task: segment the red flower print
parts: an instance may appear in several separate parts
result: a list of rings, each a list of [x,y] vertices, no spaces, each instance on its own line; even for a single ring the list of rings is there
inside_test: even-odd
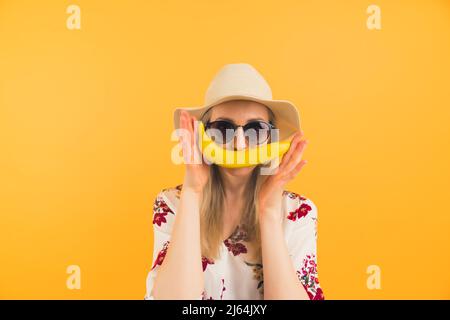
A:
[[[207,267],[208,264],[214,264],[214,261],[205,257],[202,257],[202,263],[203,271],[205,271]]]
[[[224,284],[224,280],[222,277],[221,281],[222,279],[222,291],[220,297],[222,301],[223,299],[223,294],[226,289]]]
[[[245,245],[240,242],[247,241],[248,239],[248,234],[245,229],[241,226],[238,225],[233,233],[228,239],[224,240],[224,243],[230,253],[231,251],[235,257],[236,256],[242,253],[247,253],[247,249]]]
[[[226,288],[224,284],[224,279],[222,278],[221,280],[222,284],[222,288],[221,292],[220,299],[223,300],[223,294],[225,290],[226,292]],[[202,293],[202,300],[214,300],[211,295],[208,299],[208,297],[205,290]]]
[[[166,241],[163,246],[163,247],[158,253],[157,258],[156,258],[153,266],[151,270],[153,270],[157,265],[161,265],[163,262],[166,255],[169,244],[169,241]]]
[[[290,220],[294,221],[298,218],[297,217],[296,211],[292,211],[291,213],[290,211],[287,218]]]
[[[172,211],[162,198],[161,196],[157,196],[157,197],[154,203],[153,209],[154,215],[153,220],[153,224],[158,224],[156,225],[161,226],[162,223],[166,223],[167,222],[166,217],[168,213],[174,214]]]
[[[302,203],[295,211],[289,212],[288,217],[287,217],[289,220],[296,221],[296,220],[306,216],[308,213],[312,208],[308,204],[304,203]]]
[[[202,293],[202,300],[214,300],[211,295],[208,299],[205,289]]]
[[[324,297],[322,289],[319,287],[318,289],[317,287],[316,294],[317,295],[315,295],[313,300],[324,300]]]
[[[247,249],[244,244],[237,242],[230,241],[229,239],[226,239],[224,242],[229,251],[233,253],[234,256],[236,256],[242,253],[247,253]]]
[[[168,214],[166,213],[155,213],[154,215],[153,224],[158,224],[156,225],[161,226],[162,223],[166,223],[167,221],[165,217]]]
[[[288,190],[283,190],[283,196],[287,196],[292,199],[294,199],[294,200],[298,198],[299,199],[303,201],[304,200],[306,200],[306,198],[294,192],[286,191]]]
[[[234,242],[246,241],[250,240],[248,238],[248,234],[244,227],[240,225],[238,225],[233,233],[229,238],[230,240]]]
[[[320,287],[318,288],[317,289],[315,294],[314,294],[310,291],[308,289],[304,284],[303,286],[307,292],[308,296],[310,300],[323,300],[325,299],[323,293],[322,289]]]
[[[317,266],[315,256],[314,254],[310,255],[307,255],[305,259],[303,260],[303,264],[301,270],[297,270],[297,275],[301,283],[305,289],[311,301],[312,300],[324,300],[323,290],[320,288],[317,273]]]

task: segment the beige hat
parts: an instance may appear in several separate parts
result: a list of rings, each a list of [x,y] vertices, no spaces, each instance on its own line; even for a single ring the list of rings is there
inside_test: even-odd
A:
[[[175,130],[180,127],[179,123],[180,111],[185,110],[191,115],[199,120],[208,109],[220,103],[232,100],[249,100],[258,102],[263,104],[270,108],[275,116],[275,122],[280,134],[279,139],[282,140],[286,139],[296,131],[300,130],[300,118],[298,110],[293,103],[285,100],[273,100],[271,88],[263,77],[251,64],[242,63],[228,64],[222,67],[212,80],[206,92],[204,105],[199,107],[183,108],[185,107],[176,108],[174,112],[174,118]]]

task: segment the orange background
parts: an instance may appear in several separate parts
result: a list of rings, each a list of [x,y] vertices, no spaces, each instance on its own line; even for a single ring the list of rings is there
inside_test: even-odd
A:
[[[144,299],[145,279],[152,260],[152,205],[158,190],[182,183],[184,168],[170,163],[172,112],[176,106],[195,106],[202,103],[205,91],[214,74],[226,63],[247,62],[255,66],[271,84],[275,98],[293,100],[299,107],[303,128],[310,143],[304,156],[309,162],[288,189],[309,196],[318,207],[319,219],[318,259],[321,283],[327,299],[450,298],[450,147],[450,58],[450,1],[442,1],[216,1],[0,1],[0,298]],[[66,289],[66,266],[74,264],[81,267],[81,290]],[[81,6],[81,30],[66,29],[67,8],[71,3]],[[381,290],[368,290],[366,269],[370,264],[381,267]],[[366,26],[368,5],[380,6],[382,30],[369,30]]]

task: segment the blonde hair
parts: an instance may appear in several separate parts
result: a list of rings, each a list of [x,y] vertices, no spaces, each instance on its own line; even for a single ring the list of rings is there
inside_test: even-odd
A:
[[[220,247],[222,243],[225,192],[218,166],[213,163],[210,167],[210,176],[202,194],[200,208],[201,247],[202,255],[206,258],[214,260],[220,256]],[[245,197],[244,201],[245,205],[242,213],[242,217],[239,225],[243,227],[249,241],[253,244],[255,249],[256,261],[262,262],[260,229],[258,215],[257,201],[261,184],[268,177],[260,174],[262,165],[257,165],[253,170],[250,178],[246,186]],[[199,120],[206,122],[211,118],[211,108]],[[275,125],[275,116],[268,107],[270,122]]]

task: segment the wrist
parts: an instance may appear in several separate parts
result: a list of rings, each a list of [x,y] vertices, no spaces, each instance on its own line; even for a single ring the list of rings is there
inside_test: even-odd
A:
[[[182,193],[194,195],[198,196],[201,195],[202,191],[200,189],[191,187],[184,187],[184,185],[181,191]]]
[[[259,222],[262,227],[266,227],[267,225],[270,229],[271,228],[283,225],[282,224],[282,217],[284,216],[275,210],[261,210],[259,214]]]
[[[200,194],[203,192],[204,186],[202,186],[194,185],[189,182],[185,179],[182,185],[182,191],[185,191],[194,194]]]

